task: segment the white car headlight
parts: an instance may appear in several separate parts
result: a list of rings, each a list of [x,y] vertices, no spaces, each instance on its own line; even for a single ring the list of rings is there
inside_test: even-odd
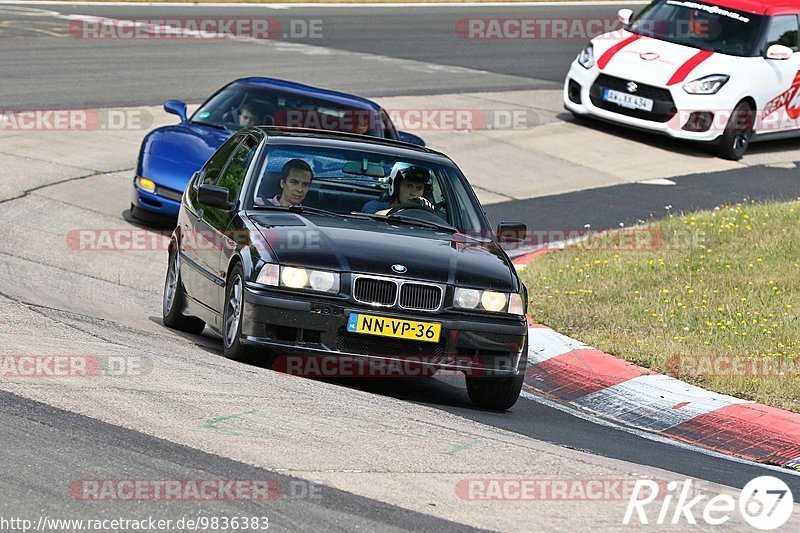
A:
[[[594,57],[593,45],[590,41],[583,49],[579,54],[577,60],[579,64],[583,67],[587,69],[591,68],[595,64]]]
[[[333,272],[316,270],[299,267],[284,266],[268,263],[262,267],[257,277],[256,282],[263,285],[278,286],[293,289],[301,289],[332,293],[339,293],[340,281],[339,273]]]
[[[511,314],[524,315],[522,300],[520,295],[515,293],[510,294],[502,292],[464,288],[456,288],[454,294],[454,307],[469,310],[483,310],[495,313],[504,312]]]
[[[709,75],[695,80],[683,85],[683,90],[689,94],[707,95],[716,94],[729,79],[728,75],[717,74],[713,75]]]

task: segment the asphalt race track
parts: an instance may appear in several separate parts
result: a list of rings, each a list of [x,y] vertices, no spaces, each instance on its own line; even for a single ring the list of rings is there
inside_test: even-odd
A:
[[[67,245],[64,235],[81,228],[138,230],[127,214],[135,154],[145,130],[112,132],[29,132],[0,130],[0,332],[0,355],[76,355],[127,362],[127,371],[77,378],[0,378],[0,518],[26,518],[171,519],[229,516],[268,517],[272,530],[441,531],[483,529],[503,531],[620,530],[627,500],[472,501],[458,491],[466,480],[515,478],[541,480],[692,480],[703,495],[734,491],[761,474],[779,477],[800,497],[800,475],[739,461],[618,428],[559,407],[529,391],[505,414],[472,409],[461,377],[334,382],[297,378],[223,359],[218,338],[179,334],[161,326],[161,293],[167,259],[163,248],[131,253],[83,252]],[[532,228],[608,228],[664,216],[667,204],[677,211],[706,208],[743,199],[790,199],[800,197],[796,140],[756,146],[742,163],[719,162],[699,148],[597,125],[579,125],[561,112],[558,96],[565,71],[584,40],[486,41],[463,39],[453,29],[464,18],[613,18],[618,5],[306,8],[49,5],[0,3],[0,109],[144,108],[155,126],[173,121],[157,109],[166,98],[180,98],[196,105],[228,80],[245,75],[269,75],[355,92],[398,107],[468,105],[460,102],[499,102],[537,113],[531,130],[500,132],[420,132],[466,168],[492,221],[523,220]],[[323,37],[270,42],[76,39],[69,33],[73,15],[134,19],[269,16],[281,21],[322,19]],[[75,493],[75,485],[94,480],[268,480],[282,490],[267,502],[220,498],[200,501],[150,498],[92,501]],[[608,149],[607,161],[583,161],[560,154],[572,142],[590,151]],[[493,153],[502,154],[509,173],[486,174]],[[746,531],[748,525],[734,520],[727,529]],[[527,180],[521,177],[525,168],[537,168]],[[786,529],[800,525],[797,511]]]

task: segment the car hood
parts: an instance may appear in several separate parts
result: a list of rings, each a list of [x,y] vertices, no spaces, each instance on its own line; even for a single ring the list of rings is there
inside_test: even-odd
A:
[[[207,160],[234,132],[188,123],[183,123],[159,128],[149,133],[143,142],[139,173],[143,176],[155,181],[158,185],[179,191],[184,189],[194,172],[200,169]]]
[[[494,241],[418,227],[396,225],[378,221],[287,213],[250,212],[249,216],[271,248],[280,264],[358,273],[364,273],[507,291],[518,291],[514,268],[506,255]],[[397,263],[407,268],[406,273],[398,274],[391,269]]]
[[[731,62],[744,59],[724,54],[705,51],[700,49],[625,32],[618,32],[593,39],[596,63],[604,74],[637,81],[651,85],[663,87],[691,81],[708,74],[725,74],[731,72]]]

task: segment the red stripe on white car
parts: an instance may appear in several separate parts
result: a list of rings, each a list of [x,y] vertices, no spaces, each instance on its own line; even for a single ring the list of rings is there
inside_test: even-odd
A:
[[[616,54],[628,45],[637,40],[642,36],[638,34],[634,34],[616,44],[604,52],[597,61],[598,68],[602,70]]]
[[[684,81],[689,74],[699,65],[710,57],[714,53],[711,51],[701,50],[681,65],[675,72],[667,83],[668,86],[670,86]]]

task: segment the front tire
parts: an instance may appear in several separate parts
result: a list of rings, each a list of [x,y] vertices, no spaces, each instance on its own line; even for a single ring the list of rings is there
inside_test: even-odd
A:
[[[525,376],[525,372],[527,365],[527,340],[524,346],[518,367],[519,373],[515,376],[501,379],[466,377],[467,391],[470,399],[475,406],[492,410],[504,411],[512,407],[517,401],[520,395]]]
[[[241,343],[242,329],[242,321],[244,314],[244,275],[242,265],[238,262],[234,267],[226,283],[225,300],[223,315],[223,327],[222,331],[224,356],[232,360],[243,362],[249,362],[252,355],[252,349],[248,346]]]
[[[197,317],[186,316],[182,314],[186,296],[182,283],[180,272],[180,256],[174,248],[170,253],[168,271],[165,281],[162,305],[162,315],[163,323],[166,327],[193,334],[199,334],[205,329],[205,323]]]
[[[716,155],[722,158],[735,161],[741,159],[749,147],[754,132],[755,116],[755,111],[749,103],[743,101],[736,105],[732,113],[724,132],[721,137],[720,142],[715,148]]]

